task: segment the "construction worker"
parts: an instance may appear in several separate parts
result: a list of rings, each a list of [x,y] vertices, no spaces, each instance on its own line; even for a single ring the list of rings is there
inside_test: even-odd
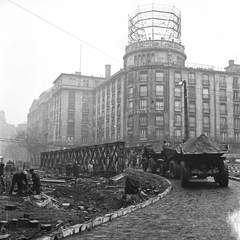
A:
[[[25,186],[28,187],[27,174],[28,174],[26,170],[23,170],[25,171],[15,173],[13,176],[12,180],[12,184],[10,189],[9,191],[9,195],[12,195],[12,193],[14,189],[15,184],[17,183],[18,189],[18,195],[21,196],[22,194],[22,184],[23,186],[25,182]]]
[[[37,193],[35,194],[40,194],[41,190],[41,183],[39,175],[35,172],[34,173],[34,169],[30,169],[29,172],[31,173],[32,177],[33,185],[33,189],[31,189]]]
[[[4,180],[4,166],[5,166],[3,162],[1,162],[0,165],[0,182],[2,186],[2,192],[0,193],[4,193],[6,190]]]

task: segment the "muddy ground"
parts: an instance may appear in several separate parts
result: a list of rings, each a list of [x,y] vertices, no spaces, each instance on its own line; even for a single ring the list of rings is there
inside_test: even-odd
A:
[[[43,192],[45,195],[38,196],[26,194],[22,197],[14,196],[10,197],[6,194],[0,195],[0,221],[10,221],[14,219],[20,219],[27,216],[31,220],[38,220],[40,225],[36,228],[20,227],[11,230],[6,223],[1,230],[1,235],[6,234],[10,234],[10,239],[35,239],[46,234],[46,230],[41,230],[41,225],[46,224],[51,224],[52,231],[57,229],[61,225],[73,225],[77,223],[82,223],[94,218],[117,210],[121,208],[141,202],[162,192],[169,186],[165,180],[156,174],[152,174],[138,170],[127,168],[122,175],[118,175],[112,178],[96,177],[91,178],[87,175],[83,175],[75,181],[75,179],[70,179],[63,183],[43,183]],[[125,182],[128,175],[141,189],[142,193],[140,196],[137,194],[124,194]],[[16,210],[5,210],[5,205],[12,205],[16,206]]]

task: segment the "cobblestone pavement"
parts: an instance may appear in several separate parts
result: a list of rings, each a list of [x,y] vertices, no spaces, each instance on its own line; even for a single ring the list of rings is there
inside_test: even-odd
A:
[[[83,239],[87,240],[94,239],[112,239],[117,240],[130,239],[145,239],[153,240],[166,239],[174,240],[191,239],[209,239],[224,240],[239,239],[234,232],[230,222],[233,221],[240,232],[240,225],[237,226],[236,218],[240,216],[240,202],[240,182],[229,180],[229,188],[220,188],[210,177],[206,180],[191,181],[191,186],[188,188],[182,188],[180,184],[180,180],[175,180],[169,179],[173,185],[173,190],[169,194],[159,201],[143,209],[141,209],[102,225],[96,227],[90,230],[74,236],[66,238],[69,240]]]

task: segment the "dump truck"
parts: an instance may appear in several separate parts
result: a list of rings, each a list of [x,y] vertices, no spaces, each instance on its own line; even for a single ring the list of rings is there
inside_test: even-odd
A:
[[[156,152],[153,146],[145,146],[145,154],[147,154],[148,161],[148,168],[151,172],[155,173],[159,167],[160,173],[163,177],[168,170],[171,177],[177,179],[181,179],[181,183],[182,187],[189,187],[190,179],[194,176],[201,178],[205,178],[210,176],[214,178],[215,182],[219,183],[219,185],[224,187],[228,186],[228,166],[223,155],[229,152],[229,146],[225,144],[219,144],[209,138],[203,134],[199,135],[201,136],[191,139],[190,139],[183,143],[170,147],[163,146],[162,152]]]

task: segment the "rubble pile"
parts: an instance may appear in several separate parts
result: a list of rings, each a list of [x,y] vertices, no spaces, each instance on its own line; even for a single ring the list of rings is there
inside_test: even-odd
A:
[[[184,153],[192,154],[199,153],[211,153],[222,152],[227,150],[227,147],[228,146],[219,144],[213,141],[209,138],[203,134],[200,135],[200,136],[193,139],[190,139],[186,141],[186,142],[182,144],[182,149]]]
[[[27,194],[22,198],[15,196],[10,197],[6,195],[0,195],[0,225],[3,221],[5,232],[10,235],[12,240],[19,239],[35,239],[46,234],[46,228],[53,232],[59,226],[59,221],[63,223],[73,225],[77,223],[83,223],[87,221],[130,205],[142,202],[144,199],[137,194],[124,194],[126,177],[128,177],[137,182],[145,196],[149,198],[164,191],[168,187],[168,183],[164,179],[157,175],[152,174],[134,169],[128,168],[123,173],[111,178],[98,177],[86,178],[81,178],[68,180],[64,184],[56,181],[53,181],[43,186],[43,193],[40,195],[31,195]],[[19,225],[17,228],[11,229],[9,223],[14,219],[19,222],[24,220],[28,226],[23,227]],[[16,206],[10,210],[6,210],[6,205]],[[38,227],[31,228],[29,224],[38,224]],[[27,219],[23,216],[28,216]]]

